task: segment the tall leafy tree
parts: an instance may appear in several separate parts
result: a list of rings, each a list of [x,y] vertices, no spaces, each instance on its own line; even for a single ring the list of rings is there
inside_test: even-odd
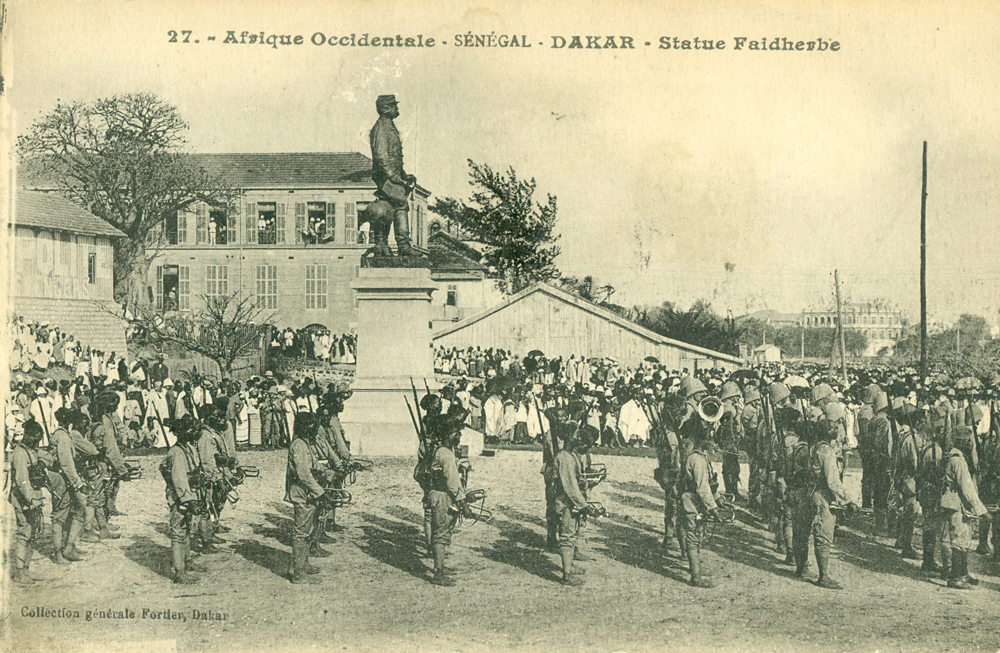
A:
[[[181,154],[188,125],[173,106],[153,94],[139,93],[119,95],[90,102],[60,103],[49,113],[35,121],[17,143],[22,175],[48,185],[126,234],[115,245],[114,268],[116,299],[133,306],[146,302],[146,279],[150,261],[163,241],[162,224],[166,216],[203,200],[214,207],[234,210],[234,194],[220,181],[194,165]]]
[[[471,239],[483,243],[485,247],[483,262],[496,282],[499,289],[508,294],[516,293],[536,282],[554,280],[560,276],[554,261],[561,251],[556,244],[559,236],[554,230],[557,217],[556,197],[550,194],[544,204],[534,201],[535,179],[522,180],[511,167],[504,173],[496,172],[486,164],[478,164],[469,159],[470,181],[473,191],[469,202],[451,198],[440,198],[430,206],[430,210],[460,226]]]

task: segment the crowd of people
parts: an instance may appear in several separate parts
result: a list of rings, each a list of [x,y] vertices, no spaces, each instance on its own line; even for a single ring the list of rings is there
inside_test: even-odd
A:
[[[838,589],[830,557],[838,514],[871,513],[874,534],[893,537],[902,557],[922,559],[922,571],[941,575],[952,589],[968,589],[977,583],[967,570],[970,552],[995,556],[1000,529],[1000,420],[997,389],[980,379],[918,374],[915,369],[851,368],[845,378],[818,367],[772,365],[730,372],[720,369],[672,370],[650,358],[627,368],[605,358],[547,358],[537,350],[525,356],[476,349],[473,370],[482,376],[452,380],[438,393],[427,393],[419,403],[417,481],[424,498],[426,555],[434,559],[433,583],[446,586],[456,583],[445,559],[456,519],[481,517],[470,506],[483,493],[468,490],[469,463],[461,458],[461,431],[467,425],[481,430],[489,442],[537,442],[542,445],[548,545],[561,554],[564,584],[577,587],[582,523],[603,511],[588,495],[605,474],[591,459],[593,446],[649,446],[659,461],[653,476],[664,492],[664,556],[678,552],[689,563],[691,585],[710,588],[714,584],[699,555],[706,524],[739,501],[771,525],[776,546],[799,578],[808,576],[811,540],[820,587]],[[18,515],[13,574],[26,580],[32,545],[39,537],[43,512],[48,516],[53,560],[68,563],[79,557],[78,541],[114,537],[117,486],[133,474],[121,452],[136,446],[169,447],[163,468],[170,514],[173,576],[178,583],[194,582],[189,550],[217,544],[226,492],[250,471],[235,461],[241,446],[288,447],[285,497],[295,508],[291,578],[296,582],[315,582],[310,556],[322,556],[326,517],[346,500],[342,485],[352,470],[350,452],[338,416],[350,391],[332,383],[324,389],[311,378],[287,379],[268,371],[241,384],[197,377],[175,384],[163,357],[117,366],[117,376],[89,373],[67,380],[15,378],[6,412],[12,502]],[[860,506],[849,501],[842,480],[853,456],[858,456],[862,474]],[[741,487],[740,458],[749,462],[749,483]],[[454,351],[438,351],[438,361],[454,360]]]
[[[334,334],[326,328],[311,328],[293,329],[287,326],[284,330],[275,329],[270,345],[270,353],[288,358],[295,358],[335,364],[352,364],[356,363],[357,339],[354,333]]]

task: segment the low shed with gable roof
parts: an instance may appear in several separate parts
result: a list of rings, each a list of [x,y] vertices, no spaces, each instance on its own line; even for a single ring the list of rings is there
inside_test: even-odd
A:
[[[497,348],[515,352],[522,356],[537,348],[548,356],[609,357],[626,366],[636,365],[649,356],[654,356],[669,369],[694,371],[698,369],[713,368],[733,370],[743,366],[744,361],[738,357],[669,338],[644,328],[606,309],[547,284],[538,283],[510,297],[493,307],[436,332],[433,341],[436,347],[468,347]]]

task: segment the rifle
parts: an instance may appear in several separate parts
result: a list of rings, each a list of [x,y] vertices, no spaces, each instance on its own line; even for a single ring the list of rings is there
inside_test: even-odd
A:
[[[417,417],[415,416],[413,407],[411,406],[408,398],[404,396],[404,400],[406,403],[411,419],[411,421],[415,429],[415,431],[418,436],[418,440],[422,441],[424,438],[424,434],[418,423]]]
[[[554,441],[551,435],[551,424],[548,436],[542,428],[542,415],[540,407],[538,403],[537,397],[532,397],[536,409],[536,413],[540,431],[543,442],[550,464],[554,465],[555,453]]]
[[[418,395],[413,378],[410,377],[411,386],[414,403],[414,407],[416,411],[417,422],[419,426],[419,433],[424,436],[425,430],[423,419],[419,409],[420,405]]]

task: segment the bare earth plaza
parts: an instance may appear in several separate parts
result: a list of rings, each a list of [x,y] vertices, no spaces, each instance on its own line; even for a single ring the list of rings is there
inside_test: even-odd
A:
[[[14,0],[0,22],[0,140],[4,209],[0,285],[4,458],[0,643],[9,651],[1000,651],[1000,282],[996,230],[1000,164],[995,91],[1000,15],[987,3],[805,7],[777,0],[756,6],[567,3],[560,6],[360,3],[187,4]]]

